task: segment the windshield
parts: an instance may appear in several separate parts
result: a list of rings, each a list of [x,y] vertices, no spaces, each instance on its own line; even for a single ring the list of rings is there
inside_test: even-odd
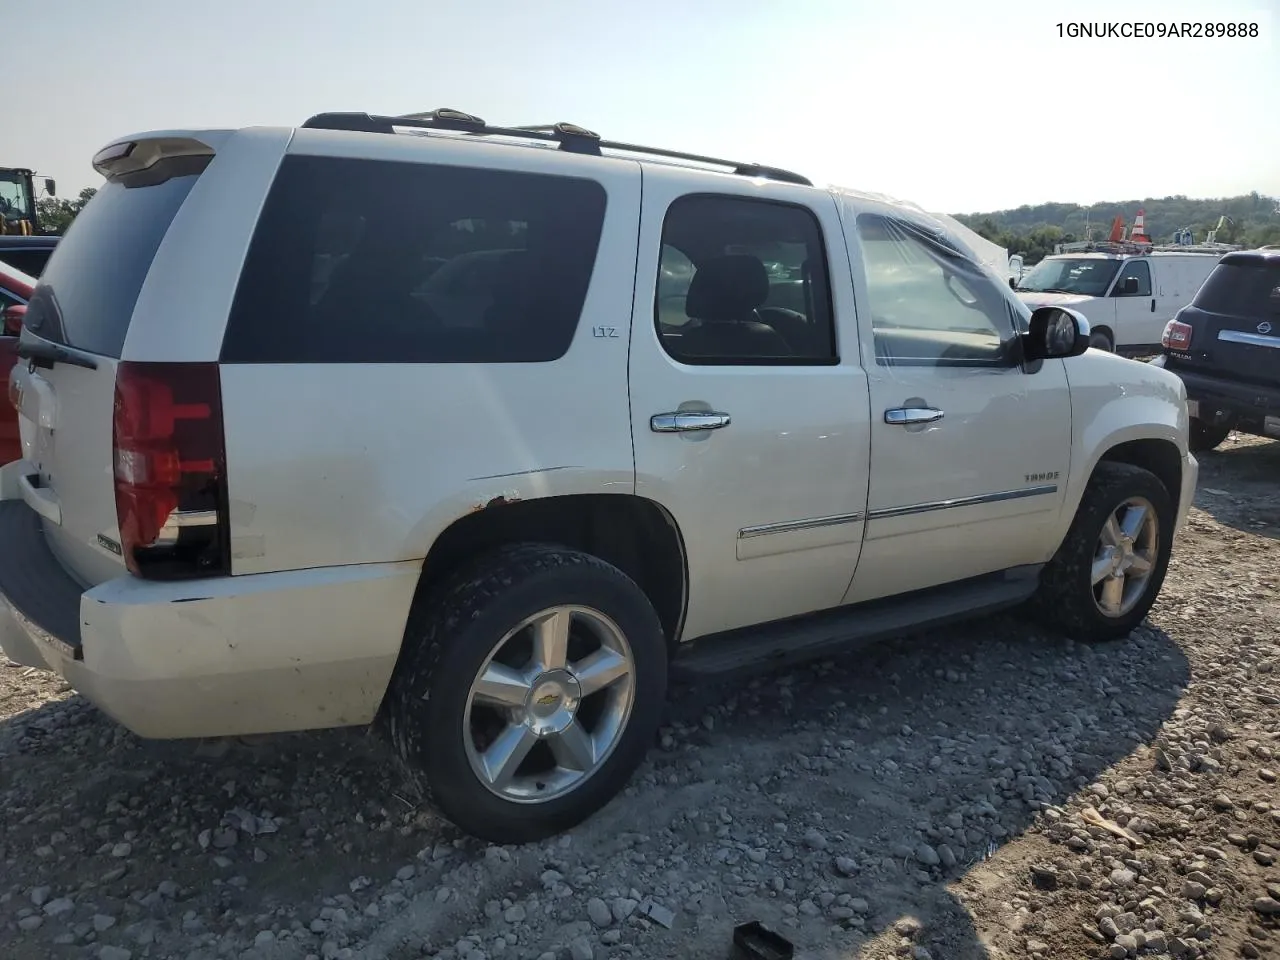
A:
[[[1016,287],[1017,291],[1063,293],[1103,297],[1121,264],[1119,260],[1091,258],[1050,258],[1045,259],[1023,276]]]
[[[12,171],[0,171],[0,214],[7,221],[33,220],[32,199],[29,192],[25,175]]]

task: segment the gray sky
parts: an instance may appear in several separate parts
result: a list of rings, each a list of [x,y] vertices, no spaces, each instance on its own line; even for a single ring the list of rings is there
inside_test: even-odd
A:
[[[63,196],[99,181],[88,164],[93,152],[119,135],[163,128],[296,124],[325,109],[401,113],[454,105],[497,123],[577,122],[614,139],[788,166],[821,181],[894,194],[940,211],[971,212],[1053,200],[1089,202],[1155,195],[1222,196],[1254,190],[1280,196],[1280,0],[1084,0],[967,0],[442,0],[116,0],[0,0],[8,25],[0,164],[32,167],[57,178]],[[1059,21],[1258,22],[1262,36],[1255,39],[1059,39]]]

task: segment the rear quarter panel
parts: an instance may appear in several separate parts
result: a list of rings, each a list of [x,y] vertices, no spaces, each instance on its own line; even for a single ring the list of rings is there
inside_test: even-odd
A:
[[[1185,386],[1175,375],[1146,363],[1091,349],[1082,356],[1068,360],[1065,364],[1069,383],[1072,420],[1073,467],[1068,480],[1065,505],[1054,546],[1065,536],[1093,471],[1109,450],[1129,441],[1155,439],[1173,444],[1185,462],[1187,454],[1188,421]],[[1180,490],[1169,491],[1175,503],[1179,500]]]
[[[632,494],[635,487],[627,381],[627,358],[640,207],[639,164],[488,144],[425,143],[416,137],[299,131],[290,149],[301,153],[474,165],[585,177],[598,180],[607,192],[605,221],[594,269],[576,333],[565,356],[548,363],[224,364],[221,372],[231,508],[233,573],[245,574],[346,564],[421,560],[442,531],[455,520],[495,503],[569,494]],[[614,329],[615,337],[593,337],[596,325]]]

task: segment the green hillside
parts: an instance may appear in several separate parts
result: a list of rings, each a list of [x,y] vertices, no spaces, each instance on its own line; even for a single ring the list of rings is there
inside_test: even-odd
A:
[[[1130,226],[1137,211],[1144,209],[1146,233],[1159,243],[1172,242],[1176,230],[1189,226],[1199,243],[1224,215],[1231,221],[1218,231],[1217,240],[1251,247],[1280,243],[1280,201],[1254,192],[1243,196],[1212,199],[1193,199],[1183,196],[1100,202],[1087,207],[1069,203],[1049,203],[987,213],[957,214],[956,218],[985,237],[1007,248],[1012,253],[1022,253],[1028,263],[1034,263],[1051,251],[1055,243],[1087,239],[1106,239],[1114,216],[1121,215]]]

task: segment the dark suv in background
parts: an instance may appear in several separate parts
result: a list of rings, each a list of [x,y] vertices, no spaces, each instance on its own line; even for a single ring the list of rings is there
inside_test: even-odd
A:
[[[1191,450],[1210,450],[1221,444],[1232,430],[1280,439],[1280,248],[1270,247],[1257,250],[1233,252],[1223,256],[1189,305],[1180,310],[1167,326],[1162,339],[1163,356],[1153,361],[1178,375],[1187,387]]]
[[[0,235],[0,261],[13,267],[34,278],[39,278],[60,238],[59,236],[43,235],[36,236],[16,235]]]

